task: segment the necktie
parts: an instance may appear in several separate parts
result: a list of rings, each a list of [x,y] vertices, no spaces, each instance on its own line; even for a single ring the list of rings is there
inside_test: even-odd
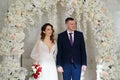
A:
[[[70,37],[70,40],[69,38],[71,46],[73,45],[73,41],[72,34],[74,33],[69,33]],[[71,61],[73,64],[74,60],[73,62],[73,57],[71,57]]]
[[[72,36],[73,33],[69,33],[70,37],[70,44],[73,45],[73,41]]]

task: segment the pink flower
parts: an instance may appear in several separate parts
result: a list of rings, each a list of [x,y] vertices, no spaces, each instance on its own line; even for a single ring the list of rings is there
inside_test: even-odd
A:
[[[12,52],[16,52],[17,50],[17,48],[13,48],[12,51]]]
[[[21,25],[18,21],[15,26],[18,28],[22,26]]]
[[[15,39],[15,34],[10,34],[10,38],[12,39]]]
[[[106,35],[104,35],[108,38],[112,36],[111,35],[110,33],[106,33]]]
[[[105,57],[105,61],[110,62],[112,59],[113,58],[109,55]]]
[[[100,10],[99,9],[100,13],[104,13],[105,11],[105,10],[102,6]]]

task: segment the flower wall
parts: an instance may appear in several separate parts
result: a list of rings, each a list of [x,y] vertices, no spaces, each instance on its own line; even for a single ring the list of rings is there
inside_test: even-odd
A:
[[[20,67],[20,57],[24,52],[24,48],[23,50],[24,45],[24,41],[25,35],[24,30],[25,28],[29,30],[30,28],[35,26],[38,20],[39,20],[40,23],[42,21],[41,18],[42,17],[44,13],[46,13],[50,23],[52,23],[55,27],[56,30],[57,26],[57,4],[59,3],[66,8],[66,17],[70,16],[74,16],[77,22],[77,29],[83,32],[84,34],[85,39],[87,39],[87,35],[86,37],[87,31],[87,27],[89,27],[87,23],[88,21],[93,26],[91,27],[94,34],[93,36],[95,37],[95,43],[99,53],[96,57],[96,63],[97,63],[96,67],[97,79],[95,80],[116,80],[117,76],[118,78],[118,74],[117,67],[118,69],[117,57],[115,54],[116,41],[113,33],[111,27],[112,29],[112,18],[109,16],[111,16],[106,8],[102,2],[103,1],[97,0],[18,0],[13,4],[11,5],[7,12],[7,16],[6,16],[5,20],[7,27],[4,27],[0,36],[0,55],[2,55],[4,59],[0,67],[0,71],[1,71],[0,75],[0,79],[3,80],[8,80],[6,79],[15,80],[17,79],[24,80],[26,75],[27,75],[26,71],[24,68]],[[82,77],[82,80],[86,79],[83,77]],[[20,77],[23,76],[25,77]]]

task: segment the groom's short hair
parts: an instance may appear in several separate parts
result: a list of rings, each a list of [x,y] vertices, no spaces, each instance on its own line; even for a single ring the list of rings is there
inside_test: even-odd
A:
[[[69,17],[65,19],[65,24],[69,21],[74,21],[74,18],[70,17]]]

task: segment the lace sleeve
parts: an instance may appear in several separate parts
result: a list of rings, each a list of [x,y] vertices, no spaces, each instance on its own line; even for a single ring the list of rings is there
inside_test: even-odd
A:
[[[40,50],[40,47],[39,49],[40,43],[38,40],[34,47],[31,53],[31,58],[35,60],[37,63],[39,58],[40,52],[39,54]]]
[[[56,61],[57,49],[57,43],[55,41],[55,49],[53,53],[54,60]]]

